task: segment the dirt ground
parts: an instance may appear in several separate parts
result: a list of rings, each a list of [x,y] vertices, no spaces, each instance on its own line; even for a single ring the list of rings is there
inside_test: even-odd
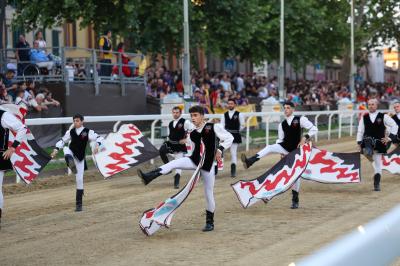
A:
[[[85,184],[84,213],[74,213],[75,188],[72,182],[60,181],[61,185],[54,181],[39,185],[54,187],[29,191],[10,185],[6,185],[5,207],[0,235],[0,265],[207,265],[287,265],[300,259],[333,240],[391,209],[400,202],[400,177],[384,173],[381,192],[372,192],[372,165],[363,158],[362,165],[362,184],[329,185],[303,181],[300,197],[300,207],[297,211],[289,209],[291,193],[286,193],[277,197],[267,204],[260,203],[247,209],[242,208],[230,186],[233,181],[226,171],[218,176],[215,185],[215,194],[217,207],[215,221],[215,231],[207,233],[200,232],[205,220],[204,210],[205,204],[201,182],[175,215],[170,229],[162,229],[152,237],[147,237],[141,232],[138,223],[143,211],[156,205],[177,191],[172,188],[172,175],[161,177],[146,187],[141,184],[137,176],[123,176],[107,180],[91,177],[92,181]],[[239,164],[238,178],[255,178],[279,159],[276,155],[263,159],[246,173]],[[331,151],[343,152],[356,150],[354,139],[320,146]],[[185,172],[185,180],[191,173]]]

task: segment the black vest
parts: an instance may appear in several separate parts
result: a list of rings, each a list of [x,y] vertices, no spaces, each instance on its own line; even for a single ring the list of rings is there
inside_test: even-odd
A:
[[[81,161],[84,160],[85,156],[86,147],[89,139],[89,129],[85,128],[84,128],[80,134],[81,135],[77,135],[75,128],[74,128],[70,130],[71,142],[69,146],[70,149],[73,153],[76,158]]]
[[[392,116],[392,119],[395,121],[399,128],[398,129],[398,134],[397,134],[399,138],[400,136],[400,120],[397,116],[396,114]]]
[[[2,117],[5,112],[6,111],[0,110],[0,152],[3,152],[7,150],[8,148],[9,133],[9,129],[5,128],[2,127],[1,122]]]
[[[376,118],[373,124],[371,120],[369,114],[364,115],[363,120],[364,124],[364,128],[365,128],[363,137],[372,137],[372,138],[380,140],[380,139],[385,137],[385,132],[386,128],[384,124],[384,114],[379,112],[376,117]],[[387,147],[382,142],[378,141],[376,141],[375,146],[375,150],[376,150],[380,153],[386,153],[387,151]],[[364,147],[363,144],[362,147]]]
[[[173,125],[174,120],[169,123],[169,141],[168,146],[175,152],[186,152],[186,145],[179,144],[179,141],[185,138],[186,133],[184,128],[185,120],[186,119],[183,118],[179,119],[175,127]]]
[[[289,125],[286,119],[281,123],[281,126],[284,133],[284,138],[282,143],[278,143],[287,151],[290,152],[296,149],[301,139],[302,129],[300,123],[300,116],[294,116],[293,121],[292,119],[291,125]]]
[[[231,119],[229,116],[229,110],[227,113],[226,111],[224,115],[225,121],[225,129],[232,134],[234,138],[233,143],[242,143],[242,141],[240,133],[240,125],[239,114],[241,114],[237,111],[235,111]]]
[[[210,171],[212,167],[215,160],[216,144],[217,146],[216,140],[217,138],[214,129],[214,123],[206,123],[203,129],[200,133],[197,130],[193,130],[190,134],[191,141],[194,143],[194,149],[192,154],[190,157],[194,164],[198,165],[200,161],[200,146],[202,140],[205,147],[205,160],[202,169],[206,171]]]

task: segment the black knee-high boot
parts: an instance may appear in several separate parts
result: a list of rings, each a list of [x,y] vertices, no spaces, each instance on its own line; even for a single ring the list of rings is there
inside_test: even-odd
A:
[[[204,232],[213,231],[214,229],[214,213],[206,210],[206,224],[202,231]]]
[[[179,189],[180,178],[180,174],[175,174],[174,179],[174,187],[175,189]]]
[[[167,144],[164,143],[160,148],[159,151],[160,157],[165,165],[167,163],[169,162],[168,155],[166,154],[170,153],[169,149],[167,145]]]
[[[1,221],[2,213],[2,209],[0,207],[0,230],[1,228]]]
[[[65,155],[65,160],[68,167],[75,175],[77,172],[77,171],[73,156],[69,154]]]
[[[374,191],[380,191],[380,185],[381,175],[377,173],[377,174],[374,175]]]
[[[259,159],[257,154],[251,157],[247,158],[245,154],[241,154],[241,160],[243,163],[244,168],[247,169],[255,163],[256,161],[261,160]]]
[[[236,177],[236,164],[232,163],[231,166],[231,176],[232,178]]]
[[[299,192],[298,192],[294,190],[292,190],[292,202],[291,209],[297,209],[299,206]]]
[[[76,192],[76,207],[75,211],[78,212],[82,211],[83,199],[84,190],[82,189],[77,189]]]
[[[137,171],[138,176],[139,176],[144,184],[145,185],[149,184],[152,180],[156,179],[157,177],[162,175],[161,170],[161,168],[158,168],[154,170],[147,173],[142,172],[139,168]]]

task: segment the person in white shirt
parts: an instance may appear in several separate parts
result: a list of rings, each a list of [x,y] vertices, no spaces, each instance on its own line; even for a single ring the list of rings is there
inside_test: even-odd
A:
[[[86,147],[88,142],[96,142],[96,146],[93,152],[96,153],[102,144],[104,139],[92,130],[89,129],[83,126],[84,117],[79,114],[73,115],[73,128],[67,131],[60,141],[57,142],[51,156],[53,158],[57,155],[58,151],[63,148],[65,159],[67,165],[76,176],[76,207],[75,211],[79,212],[82,211],[83,199],[84,192],[83,185],[83,177],[85,168],[87,168],[85,159],[86,151]],[[63,147],[68,144],[69,143],[68,147]]]
[[[400,137],[400,133],[399,135],[400,131],[400,102],[398,101],[396,101],[393,106],[394,108],[395,113],[392,117],[393,120],[395,121],[399,128],[397,136],[398,140]]]
[[[237,149],[240,143],[242,143],[242,139],[240,133],[240,131],[244,129],[245,125],[243,114],[235,110],[236,104],[235,99],[229,99],[227,105],[228,111],[224,115],[221,120],[221,125],[223,125],[226,130],[233,135],[234,139],[233,143],[230,148],[231,158],[231,176],[232,178],[236,177],[237,151]]]
[[[21,121],[17,119],[15,115],[9,112],[0,109],[0,229],[1,227],[1,223],[2,211],[4,204],[4,200],[2,190],[3,179],[6,171],[13,170],[12,164],[10,159],[15,150],[20,144],[22,142],[23,136],[27,134],[27,129]],[[16,134],[14,142],[9,146],[9,136],[11,130]]]
[[[294,104],[291,102],[286,102],[283,104],[285,119],[278,127],[278,137],[276,144],[268,145],[254,156],[247,158],[245,154],[242,154],[241,159],[246,170],[247,169],[261,158],[269,154],[274,153],[285,155],[294,150],[308,141],[318,132],[318,128],[304,116],[294,116]],[[300,179],[298,179],[292,188],[292,203],[291,208],[296,210],[299,206],[299,201]],[[302,135],[303,129],[307,129],[309,131],[304,135]]]
[[[215,160],[220,161],[222,157],[222,152],[231,146],[234,138],[231,134],[224,129],[221,124],[206,123],[204,119],[204,108],[201,106],[192,106],[189,110],[192,122],[196,128],[190,132],[190,139],[194,146],[192,156],[176,159],[152,171],[145,173],[138,169],[138,175],[146,186],[153,180],[162,175],[164,175],[175,169],[180,169],[195,170],[201,161],[201,142],[203,142],[205,147],[205,159],[200,172],[203,178],[205,194],[207,204],[206,209],[206,224],[203,230],[205,232],[214,230],[214,221],[215,203],[213,191],[214,191],[215,173]],[[219,146],[216,148],[217,138],[219,139]]]
[[[168,154],[172,154],[176,160],[177,159],[181,158],[187,153],[186,144],[186,138],[187,132],[191,131],[194,127],[189,121],[181,117],[182,113],[181,109],[177,105],[172,110],[173,120],[169,124],[169,133],[168,140],[161,146],[159,150],[161,158],[164,164],[169,163]],[[178,190],[182,169],[175,169],[174,184],[174,188]]]
[[[369,112],[362,117],[359,122],[357,134],[357,143],[360,147],[361,152],[369,157],[372,156],[374,171],[374,191],[380,191],[380,181],[382,173],[382,166],[381,155],[387,152],[387,145],[391,142],[397,143],[398,126],[395,121],[388,115],[377,111],[378,105],[378,99],[370,99],[368,102],[368,110]],[[389,135],[387,138],[386,134],[386,129],[388,129]]]

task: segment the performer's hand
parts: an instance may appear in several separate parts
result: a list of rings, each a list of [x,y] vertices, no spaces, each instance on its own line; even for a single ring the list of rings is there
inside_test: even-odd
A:
[[[387,137],[385,137],[381,139],[381,142],[385,145],[387,145],[390,141],[391,143],[391,139]]]
[[[6,160],[10,159],[10,158],[15,151],[15,148],[11,147],[9,147],[3,154],[3,158]]]
[[[179,144],[186,144],[187,140],[188,139],[181,139],[180,141],[179,139]]]
[[[58,150],[54,149],[50,156],[51,156],[51,157],[53,160],[56,156],[58,152]]]
[[[222,159],[222,152],[219,150],[217,150],[216,155],[216,159],[217,161],[221,161]]]
[[[93,150],[93,154],[97,154],[99,152],[99,148],[97,145]]]
[[[307,141],[308,140],[304,137],[302,137],[302,138],[298,145],[298,148],[305,144]]]

